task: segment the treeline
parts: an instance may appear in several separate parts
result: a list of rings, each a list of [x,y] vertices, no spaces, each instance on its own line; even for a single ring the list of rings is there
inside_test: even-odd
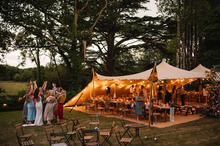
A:
[[[37,76],[38,72],[37,68],[35,68],[19,69],[19,68],[7,65],[0,65],[0,71],[1,69],[0,76],[0,81],[12,81],[27,82],[31,80],[37,80],[38,84],[40,85],[44,82],[42,81],[47,81],[50,83],[54,82],[55,83],[59,86],[61,86],[65,89],[67,90],[71,90],[71,86],[69,86],[69,82],[70,80],[67,71],[66,67],[63,65],[58,65],[58,68],[56,69],[52,66],[41,66],[41,70],[40,75],[41,73],[41,78],[39,81]],[[82,84],[77,85],[80,87],[74,92],[77,92],[89,82],[87,81],[90,81],[92,77],[92,73],[91,69],[87,69],[84,71],[83,77],[85,77],[81,80],[83,80]],[[51,88],[51,84],[48,84],[48,88]],[[59,71],[59,75],[58,77],[58,73]]]

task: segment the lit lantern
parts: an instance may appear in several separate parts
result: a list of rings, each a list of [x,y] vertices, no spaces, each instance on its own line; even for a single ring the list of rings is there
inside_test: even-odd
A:
[[[6,107],[8,105],[4,103],[3,106],[4,107]]]

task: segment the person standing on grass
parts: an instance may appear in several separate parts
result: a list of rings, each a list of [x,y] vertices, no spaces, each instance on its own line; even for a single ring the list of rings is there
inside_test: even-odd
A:
[[[41,101],[43,105],[43,112],[44,112],[46,104],[45,97],[44,97],[46,90],[47,85],[47,81],[45,81],[42,86],[42,87],[39,88],[40,91],[39,96],[41,97]]]
[[[135,113],[137,116],[137,120],[139,121],[142,114],[142,110],[144,101],[144,91],[143,93],[144,86],[142,85],[140,90],[139,93],[138,92],[135,100],[136,102]]]
[[[26,124],[27,122],[28,106],[27,108],[27,106],[28,100],[27,100],[30,95],[31,89],[32,81],[30,81],[29,86],[29,87],[26,93],[23,97],[25,99],[23,107],[23,111],[22,116],[25,122]]]
[[[36,101],[35,105],[36,109],[36,116],[34,124],[37,126],[39,126],[43,125],[43,116],[42,118],[43,112],[43,106],[42,99],[44,98],[43,95],[43,91],[44,87],[46,84],[46,82],[44,82],[43,86],[39,88],[39,90],[38,89],[38,87],[35,92],[35,93],[34,97],[35,96]],[[37,92],[38,90],[39,92],[38,94]]]
[[[49,125],[51,124],[51,120],[53,119],[54,107],[54,103],[56,99],[55,96],[55,92],[52,90],[50,90],[47,92],[46,105],[44,113],[44,121],[47,121],[48,126]]]
[[[60,123],[60,119],[62,122],[63,118],[63,103],[65,102],[66,98],[66,93],[60,86],[59,90],[59,94],[60,93],[57,98],[57,105],[58,103],[57,108],[55,114],[55,115],[57,119],[57,123]]]
[[[34,94],[36,90],[36,86],[35,85],[36,85],[36,81],[33,82],[34,84],[34,88],[33,88],[32,81],[29,83],[31,84],[30,87],[31,85],[30,91],[26,99],[27,99],[28,103],[27,104],[28,111],[27,118],[27,122],[28,124],[32,124],[35,120],[36,115],[35,112],[34,98]]]

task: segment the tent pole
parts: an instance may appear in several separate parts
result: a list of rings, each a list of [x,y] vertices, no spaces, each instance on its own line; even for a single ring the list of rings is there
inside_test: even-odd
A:
[[[156,68],[156,62],[155,62],[152,72],[151,76],[152,74],[151,81],[151,87],[150,92],[149,107],[149,128],[151,126],[151,122],[154,122],[152,121],[153,109],[153,104],[152,106],[153,102],[152,104],[153,90],[153,84],[154,76]]]
[[[77,100],[72,108],[69,112],[72,112],[73,109],[76,105],[83,94],[85,92],[82,92],[80,96]],[[87,87],[86,86],[86,88],[87,88]]]
[[[114,85],[114,96],[112,97],[116,98],[116,82]]]

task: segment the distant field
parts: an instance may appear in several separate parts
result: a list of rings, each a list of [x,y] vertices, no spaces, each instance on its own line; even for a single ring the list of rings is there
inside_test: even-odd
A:
[[[21,82],[5,81],[0,81],[0,88],[5,89],[7,95],[17,95],[18,92],[24,90],[26,90],[28,86],[28,83],[26,82]]]

